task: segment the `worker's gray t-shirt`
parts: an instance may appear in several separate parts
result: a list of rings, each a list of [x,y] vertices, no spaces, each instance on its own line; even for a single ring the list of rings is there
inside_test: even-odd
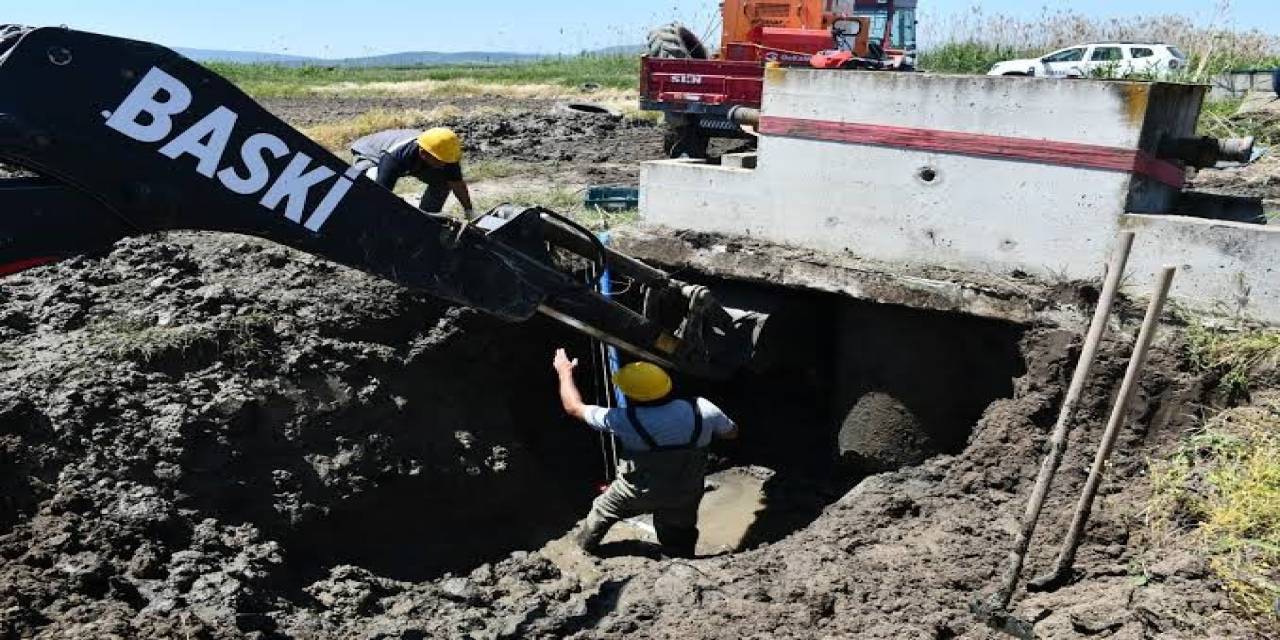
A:
[[[661,405],[636,407],[636,413],[643,426],[659,446],[687,445],[693,435],[694,421],[690,403],[684,400],[677,400]],[[610,409],[594,405],[587,405],[584,415],[585,422],[595,430],[615,434],[624,450],[632,452],[644,452],[650,450],[643,438],[636,433],[628,419],[626,409],[618,408]],[[703,419],[703,428],[697,446],[702,448],[710,444],[714,434],[726,434],[735,430],[735,424],[715,405],[706,399],[698,398],[696,402]]]
[[[416,140],[421,133],[415,130],[400,129],[380,132],[368,135],[355,141],[350,149],[357,160],[362,158],[376,162],[376,171],[371,177],[380,185],[392,191],[399,179],[411,175],[430,186],[445,185],[464,180],[460,163],[448,163],[437,166],[430,165],[421,158]]]
[[[398,129],[382,131],[367,135],[358,139],[351,144],[352,155],[371,159],[376,161],[382,154],[391,150],[401,144],[416,140],[422,131],[413,129]]]

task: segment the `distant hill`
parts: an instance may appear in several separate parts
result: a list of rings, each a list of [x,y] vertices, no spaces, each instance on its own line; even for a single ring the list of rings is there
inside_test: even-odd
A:
[[[647,50],[645,45],[620,45],[597,50],[588,53],[596,55],[642,55]]]
[[[267,63],[290,64],[300,65],[321,63],[321,59],[302,56],[254,52],[185,48],[178,47],[174,50],[186,57],[199,62]]]
[[[279,64],[289,66],[320,65],[331,66],[380,66],[450,65],[473,64],[507,64],[515,62],[528,62],[550,57],[543,54],[536,54],[509,52],[404,52],[356,58],[329,59],[259,52],[182,48],[174,48],[179,53],[198,62],[222,62],[268,64]],[[622,55],[639,54],[644,48],[637,45],[623,45],[587,52],[598,55]]]
[[[365,57],[335,60],[330,62],[342,66],[400,66],[466,64],[500,64],[538,60],[547,56],[536,54],[525,54],[510,52],[456,52],[448,53],[424,51],[425,52],[405,52]]]

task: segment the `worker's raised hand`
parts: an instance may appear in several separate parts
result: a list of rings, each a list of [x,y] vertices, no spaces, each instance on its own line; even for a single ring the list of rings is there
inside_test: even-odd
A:
[[[553,361],[553,368],[562,375],[571,374],[578,364],[578,359],[574,358],[572,360],[568,357],[565,348],[559,348],[556,351]]]

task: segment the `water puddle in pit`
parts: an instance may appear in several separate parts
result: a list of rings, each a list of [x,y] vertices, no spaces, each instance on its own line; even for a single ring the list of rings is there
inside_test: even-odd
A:
[[[700,532],[696,553],[700,556],[717,555],[741,550],[746,535],[765,507],[764,483],[774,474],[771,470],[760,467],[737,467],[707,475],[706,490],[699,508],[698,526]],[[657,544],[651,516],[646,515],[624,521],[614,526],[604,540],[604,544],[632,541]]]

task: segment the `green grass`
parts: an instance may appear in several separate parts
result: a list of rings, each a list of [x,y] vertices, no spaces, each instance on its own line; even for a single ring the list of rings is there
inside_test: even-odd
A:
[[[562,214],[573,216],[585,209],[583,192],[578,189],[559,187],[547,189],[533,189],[521,192],[504,194],[497,197],[478,199],[475,203],[477,211],[486,211],[500,204],[508,202],[517,204],[542,206]]]
[[[1199,134],[1220,138],[1242,137],[1253,136],[1259,144],[1271,146],[1280,145],[1280,116],[1264,113],[1235,114],[1243,102],[1239,98],[1220,101],[1207,102],[1201,116],[1199,127]]]
[[[1151,464],[1153,492],[1146,511],[1150,538],[1155,542],[1151,554],[1158,557],[1164,547],[1189,545],[1209,561],[1210,570],[1220,580],[1237,611],[1263,629],[1275,630],[1280,623],[1275,607],[1280,600],[1280,414],[1280,398],[1275,397],[1256,405],[1229,409],[1207,420],[1201,429],[1187,439],[1173,457]]]
[[[521,165],[525,164],[502,158],[484,158],[467,164],[465,170],[465,176],[469,182],[480,182],[510,177],[530,172],[527,167]]]
[[[1150,463],[1152,492],[1146,507],[1146,558],[1158,559],[1171,549],[1189,549],[1207,560],[1211,571],[1222,584],[1239,614],[1271,634],[1280,628],[1280,615],[1275,608],[1280,599],[1280,384],[1280,332],[1260,330],[1232,332],[1190,324],[1186,354],[1193,370],[1219,374],[1230,403],[1245,397],[1250,402],[1210,414],[1169,458]]]
[[[531,84],[550,84],[572,89],[590,83],[613,89],[633,89],[638,85],[639,57],[582,55],[550,58],[533,62],[498,65],[455,65],[392,67],[289,66],[266,64],[215,63],[209,67],[255,97],[285,97],[305,94],[316,87],[344,83],[405,82],[427,80],[443,82],[461,80],[500,85]]]
[[[1006,60],[1032,57],[1049,52],[1019,50],[1008,46],[975,42],[950,42],[920,52],[917,65],[920,69],[926,72],[964,74],[985,74],[995,63]]]
[[[590,208],[586,206],[584,189],[556,187],[543,189],[532,189],[503,194],[499,196],[477,198],[473,203],[477,212],[485,212],[499,205],[508,203],[529,206],[541,206],[571,218],[592,231],[601,231],[632,223],[638,219],[638,213],[634,211],[608,212],[594,207]],[[452,199],[446,207],[446,213],[460,215],[461,211],[456,201]]]
[[[1280,332],[1262,330],[1232,331],[1191,322],[1187,332],[1188,344],[1187,351],[1189,362],[1198,370],[1218,374],[1221,388],[1231,398],[1245,397],[1255,390],[1280,385]]]

